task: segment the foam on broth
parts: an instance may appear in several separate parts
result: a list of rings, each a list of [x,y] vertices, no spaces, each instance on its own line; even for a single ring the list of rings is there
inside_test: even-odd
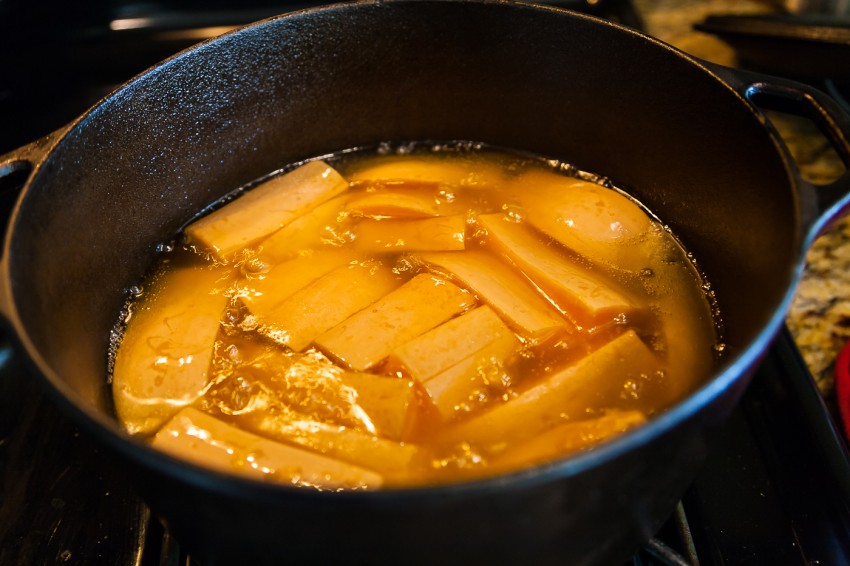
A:
[[[638,204],[600,179],[555,162],[467,144],[345,152],[271,178],[185,228],[187,243],[167,253],[127,309],[111,375],[117,416],[129,431],[182,458],[228,472],[318,489],[350,489],[433,484],[494,475],[586,450],[649,419],[696,388],[714,370],[717,334],[705,283],[676,239]]]

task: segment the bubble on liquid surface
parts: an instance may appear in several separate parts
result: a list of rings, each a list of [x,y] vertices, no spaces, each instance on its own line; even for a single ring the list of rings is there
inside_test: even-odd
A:
[[[504,218],[509,221],[515,223],[520,223],[526,218],[526,213],[523,207],[517,204],[507,203],[502,206],[502,210],[504,214]]]

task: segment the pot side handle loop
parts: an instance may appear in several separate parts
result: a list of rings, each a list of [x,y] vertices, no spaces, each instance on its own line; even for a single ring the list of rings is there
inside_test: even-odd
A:
[[[55,141],[65,132],[64,128],[53,132],[31,143],[9,152],[0,156],[0,192],[12,188],[18,188],[22,187],[46,154],[52,147]],[[10,177],[19,178],[17,182],[9,182]]]
[[[829,184],[814,186],[800,178],[801,187],[813,188],[815,194],[809,215],[804,211],[804,220],[811,230],[813,237],[821,233],[830,223],[850,210],[850,114],[828,95],[808,85],[791,80],[710,64],[705,64],[755,106],[761,109],[773,110],[806,118],[813,122],[830,143],[843,163],[845,169],[841,176]]]
[[[45,136],[29,144],[9,152],[0,156],[0,198],[5,203],[9,203],[7,217],[0,219],[0,226],[5,226],[12,214],[14,209],[11,205],[19,190],[25,186],[55,142],[66,130],[63,128]],[[0,316],[8,320],[10,311],[9,302],[9,290],[4,276],[0,275]],[[2,272],[6,271],[5,266],[6,259],[5,245],[0,250],[0,263],[3,267]]]
[[[31,174],[33,167],[33,162],[20,154],[20,150],[16,150],[5,155],[0,156],[0,191],[5,192],[23,184],[22,183],[9,180],[21,176],[27,177]]]

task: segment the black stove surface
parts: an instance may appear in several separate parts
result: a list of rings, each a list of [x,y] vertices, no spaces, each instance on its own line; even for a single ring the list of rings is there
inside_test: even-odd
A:
[[[743,400],[721,432],[705,466],[674,513],[654,539],[631,559],[633,565],[837,565],[850,563],[850,457],[832,419],[833,409],[824,403],[786,330],[770,351]],[[0,566],[55,564],[130,566],[195,564],[159,524],[110,460],[58,409],[8,345],[0,341]],[[0,78],[0,154],[44,135],[72,120],[123,81],[174,52],[225,28],[303,6],[299,4],[255,1],[243,4],[237,12],[221,1],[132,4],[103,0],[91,2],[87,11],[71,10],[57,0],[50,16],[21,0],[0,1],[0,48],[16,55]],[[628,1],[576,2],[566,4],[639,28],[640,22]],[[14,189],[0,191],[0,216],[5,217],[14,202]],[[19,176],[0,180],[1,189],[12,189],[24,180]]]

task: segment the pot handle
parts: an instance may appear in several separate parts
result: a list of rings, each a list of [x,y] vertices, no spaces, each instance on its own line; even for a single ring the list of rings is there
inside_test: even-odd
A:
[[[0,181],[12,174],[22,171],[29,170],[28,177],[36,167],[36,166],[53,146],[56,141],[65,132],[65,128],[50,133],[35,141],[0,156]],[[0,190],[5,186],[0,184]]]
[[[47,135],[29,144],[9,152],[0,156],[0,192],[20,189],[32,176],[46,155],[65,131],[65,127]],[[0,277],[0,315],[8,320],[10,311],[9,291],[6,287],[6,277]],[[6,263],[5,251],[0,251],[3,256],[0,261]],[[9,218],[3,218],[4,223]],[[5,264],[2,269],[5,273]]]
[[[823,232],[835,219],[850,211],[850,114],[828,95],[808,85],[791,80],[703,62],[718,76],[735,89],[752,104],[760,109],[773,110],[799,116],[811,120],[829,141],[844,165],[845,170],[839,178],[828,184],[816,186],[798,177],[800,185],[808,194],[808,203],[804,201],[803,220],[809,229],[811,240]]]

